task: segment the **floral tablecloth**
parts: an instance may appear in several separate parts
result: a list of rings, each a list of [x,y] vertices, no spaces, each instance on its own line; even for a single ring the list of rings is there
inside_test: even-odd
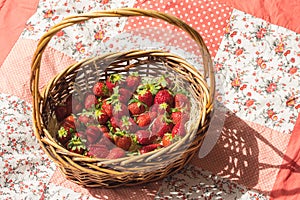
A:
[[[300,5],[298,1],[273,1],[255,0],[251,2],[203,0],[154,0],[150,1],[134,0],[75,0],[45,0],[23,1],[1,0],[0,5],[0,44],[3,49],[0,55],[0,138],[0,199],[300,199],[299,157],[300,143],[299,137],[300,79],[300,39],[298,21],[300,13]],[[216,96],[215,113],[209,130],[200,151],[183,170],[160,181],[133,187],[113,189],[86,189],[66,180],[56,166],[41,150],[32,130],[32,108],[29,84],[31,60],[39,39],[48,29],[68,15],[96,10],[120,8],[118,7],[133,7],[157,10],[175,15],[194,27],[204,38],[214,61],[216,83]],[[103,20],[96,19],[59,31],[53,38],[45,52],[42,63],[41,86],[45,85],[48,80],[68,65],[85,57],[104,52],[123,50],[139,47],[145,48],[149,42],[144,36],[154,38],[159,35],[146,31],[154,27],[166,27],[163,23],[156,20],[141,18],[115,18]],[[194,54],[195,46],[183,36],[169,35],[151,41],[151,48],[163,46],[186,57]],[[131,38],[137,29],[145,31],[139,36]]]

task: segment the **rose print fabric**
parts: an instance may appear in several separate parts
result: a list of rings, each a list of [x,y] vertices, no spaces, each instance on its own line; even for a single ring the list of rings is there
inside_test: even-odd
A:
[[[58,31],[51,39],[49,46],[77,60],[80,60],[87,57],[98,55],[107,50],[99,47],[102,43],[102,42],[119,33],[124,27],[126,20],[125,18],[95,18]],[[55,24],[61,21],[64,17],[77,14],[101,10],[114,9],[121,7],[132,7],[135,1],[125,0],[119,1],[115,0],[111,1],[107,0],[77,1],[62,0],[55,0],[53,1],[41,1],[37,12],[27,21],[25,30],[23,32],[21,37],[28,39],[37,40]]]
[[[299,57],[300,53],[299,34],[215,1],[202,0],[181,1],[175,0],[169,1],[155,0],[151,1],[129,0],[94,0],[90,1],[82,0],[73,1],[69,0],[41,0],[36,12],[27,22],[22,34],[0,69],[0,118],[0,165],[3,170],[0,173],[0,197],[4,199],[116,199],[136,198],[137,194],[143,199],[270,199],[270,193],[282,163],[290,162],[284,151],[290,152],[298,148],[288,149],[289,139],[296,122],[300,106],[299,97]],[[89,190],[78,186],[65,179],[53,163],[41,150],[33,134],[31,124],[31,111],[29,85],[30,63],[36,43],[39,39],[50,27],[69,15],[103,9],[113,9],[120,7],[135,7],[158,10],[174,14],[190,24],[202,35],[214,59],[217,85],[217,104],[225,108],[228,112],[221,113],[222,125],[208,132],[221,131],[209,137],[212,150],[200,158],[196,155],[183,170],[160,181],[139,187],[110,190],[95,189]],[[161,23],[154,20],[117,18],[107,18],[90,20],[57,32],[53,37],[44,55],[46,64],[42,70],[41,86],[55,74],[69,64],[77,60],[102,53],[136,49],[161,49],[173,52],[185,58],[201,71],[201,63],[192,40],[187,40],[186,36],[174,34],[173,30],[160,30],[154,27],[164,27]],[[15,94],[19,97],[3,94],[5,93]],[[219,123],[215,118],[211,123]],[[247,150],[246,154],[241,150],[243,148]],[[14,72],[8,77],[9,72]]]
[[[230,23],[227,26],[225,35],[218,52],[215,61],[217,83],[219,83],[217,89],[219,92],[217,99],[227,107],[234,113],[243,119],[255,122],[283,133],[291,133],[295,124],[298,114],[300,106],[299,92],[299,70],[300,36],[284,28],[273,25],[267,22],[237,10],[232,14]]]
[[[1,169],[0,174],[0,193],[1,199],[35,199],[42,195],[55,170],[55,165],[41,149],[34,135],[32,128],[32,123],[31,119],[32,109],[31,105],[22,100],[12,95],[0,94],[0,112],[1,116],[0,125],[0,165]]]

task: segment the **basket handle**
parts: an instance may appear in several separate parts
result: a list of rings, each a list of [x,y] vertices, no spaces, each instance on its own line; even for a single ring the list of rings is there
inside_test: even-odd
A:
[[[156,11],[150,10],[145,10],[134,8],[119,8],[121,9],[109,10],[97,11],[70,16],[63,19],[62,21],[50,28],[48,32],[43,35],[40,39],[33,57],[31,67],[30,89],[33,97],[33,105],[37,105],[41,97],[39,90],[39,77],[41,61],[42,55],[46,47],[52,38],[56,33],[62,29],[75,24],[86,21],[93,18],[106,17],[120,17],[141,16],[145,16],[160,19],[165,21],[180,28],[188,34],[189,34],[194,41],[199,45],[201,54],[202,56],[205,69],[203,74],[205,78],[209,79],[210,84],[211,100],[213,99],[215,88],[215,81],[212,62],[210,54],[202,38],[198,32],[187,24],[174,16],[164,13]]]

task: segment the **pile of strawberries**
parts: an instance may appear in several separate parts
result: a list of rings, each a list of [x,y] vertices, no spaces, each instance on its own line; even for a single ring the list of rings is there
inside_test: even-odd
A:
[[[59,129],[56,137],[59,143],[72,152],[88,156],[100,158],[114,159],[127,156],[143,154],[154,150],[168,146],[177,141],[186,135],[186,130],[185,125],[188,120],[191,107],[189,97],[181,91],[175,90],[174,83],[163,76],[155,78],[143,78],[136,73],[127,76],[119,74],[112,74],[106,80],[102,80],[95,83],[91,91],[87,92],[82,99],[70,96],[64,105],[57,106],[55,111],[57,119],[60,123]]]

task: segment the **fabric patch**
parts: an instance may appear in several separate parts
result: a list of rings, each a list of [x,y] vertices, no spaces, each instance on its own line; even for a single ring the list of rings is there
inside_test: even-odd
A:
[[[291,133],[298,115],[300,104],[299,93],[300,95],[299,79],[300,73],[299,69],[300,57],[300,35],[286,29],[269,23],[235,9],[231,16],[231,20],[226,29],[226,33],[215,59],[215,63],[218,95],[217,99],[238,116],[246,120],[255,122],[283,133]]]
[[[158,193],[155,199],[231,199],[266,200],[269,198],[261,194],[256,191],[251,191],[246,188],[228,180],[222,178],[200,168],[190,165],[184,168],[184,169],[172,176],[170,176],[163,181],[163,184]]]
[[[212,56],[215,56],[223,36],[225,28],[231,14],[232,9],[224,4],[213,1],[204,0],[198,1],[194,0],[186,1],[172,0],[174,1],[153,0],[149,1],[138,0],[134,7],[151,10],[155,10],[173,15],[182,20],[199,32],[203,38]],[[164,36],[158,32],[154,33],[154,38],[151,36],[152,32],[148,33],[152,39],[166,43],[164,44],[175,46],[181,48],[186,51],[192,52],[197,55],[197,45],[195,48],[194,42],[189,36],[185,35],[179,37],[175,37],[171,34],[168,34],[167,30],[173,30],[173,33],[176,33],[175,28],[169,25],[168,23],[148,17],[142,17],[138,18],[130,18],[124,29],[139,32],[139,29],[144,29],[148,30],[154,27],[159,28],[161,32],[167,34]]]
[[[31,118],[32,114],[32,107],[24,101],[12,95],[0,94],[0,110],[1,114],[0,127],[0,166],[2,170],[0,172],[0,195],[2,199],[35,199],[41,195],[55,170],[55,165],[41,149],[37,140],[34,135],[32,128],[32,122]]]
[[[248,188],[254,189],[268,195],[272,189],[275,182],[277,173],[278,173],[290,139],[290,135],[281,133],[261,125],[241,119],[228,110],[222,129],[219,129],[220,135],[217,142],[207,156],[200,159],[197,157],[192,160],[191,165],[192,164],[219,176],[228,179]]]
[[[112,18],[99,18],[91,19],[85,22],[79,23],[58,31],[52,38],[49,44],[49,46],[54,48],[77,60],[80,60],[84,58],[101,54],[105,52],[105,49],[98,48],[102,41],[119,33],[123,28],[127,18],[110,17]],[[132,7],[135,1],[125,0],[119,1],[115,0],[111,1],[104,0],[82,1],[66,1],[55,0],[53,1],[41,1],[37,11],[26,23],[26,27],[22,34],[22,38],[37,40],[41,38],[43,34],[47,32],[51,27],[61,21],[64,17],[94,11],[114,9],[122,7]]]

